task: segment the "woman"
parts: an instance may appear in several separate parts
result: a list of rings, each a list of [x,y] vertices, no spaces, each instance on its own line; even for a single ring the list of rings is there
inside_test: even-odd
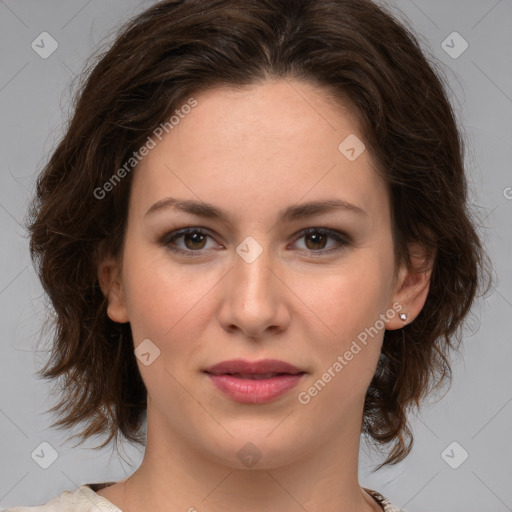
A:
[[[52,357],[41,373],[45,378],[65,378],[58,426],[84,425],[80,438],[109,434],[103,446],[120,436],[146,445],[143,462],[130,477],[118,483],[86,484],[52,499],[41,510],[88,510],[93,502],[99,510],[148,511],[178,510],[315,511],[324,510],[362,512],[399,510],[378,492],[360,487],[357,474],[360,434],[390,450],[382,465],[403,461],[413,443],[406,413],[450,374],[448,351],[461,340],[458,333],[482,282],[484,253],[467,205],[462,141],[441,80],[424,57],[414,36],[381,8],[368,0],[263,0],[165,1],[146,10],[122,29],[111,49],[96,64],[79,95],[70,127],[40,176],[30,223],[32,255],[57,317]]]

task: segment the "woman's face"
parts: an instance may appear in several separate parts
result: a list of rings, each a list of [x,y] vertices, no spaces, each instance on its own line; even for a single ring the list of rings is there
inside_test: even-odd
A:
[[[364,398],[377,364],[385,325],[392,330],[403,325],[398,316],[402,270],[395,279],[389,200],[383,180],[373,171],[369,153],[361,145],[357,122],[348,109],[335,108],[320,89],[298,82],[278,80],[242,90],[219,88],[194,96],[198,103],[149,153],[134,172],[121,269],[109,294],[109,316],[117,322],[130,322],[136,348],[140,345],[137,364],[148,391],[148,421],[161,442],[177,440],[235,468],[247,463],[243,456],[253,450],[260,458],[259,467],[270,467],[294,461],[321,447],[359,436]],[[235,359],[250,361],[273,359],[286,362],[305,372],[299,377],[274,377],[271,384],[233,377],[214,378],[204,371],[217,363]],[[237,379],[253,392],[228,394],[220,390],[214,382],[225,381],[228,387]],[[197,205],[192,208],[176,208],[168,198]],[[274,391],[286,380],[294,387],[280,394]],[[185,235],[177,233],[186,228],[193,232]],[[223,213],[220,218],[212,213],[212,208]]]

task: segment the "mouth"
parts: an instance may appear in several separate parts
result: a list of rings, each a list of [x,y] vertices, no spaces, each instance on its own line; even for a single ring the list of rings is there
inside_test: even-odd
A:
[[[275,400],[297,386],[299,382],[307,372],[295,366],[283,361],[267,359],[253,362],[239,359],[239,360],[224,361],[204,370],[216,388],[229,398],[237,402],[249,404],[261,404]]]

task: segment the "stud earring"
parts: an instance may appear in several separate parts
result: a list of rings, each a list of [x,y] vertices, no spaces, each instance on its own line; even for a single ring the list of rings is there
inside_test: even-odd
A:
[[[402,321],[406,321],[407,319],[407,314],[403,313],[402,312],[399,316]]]

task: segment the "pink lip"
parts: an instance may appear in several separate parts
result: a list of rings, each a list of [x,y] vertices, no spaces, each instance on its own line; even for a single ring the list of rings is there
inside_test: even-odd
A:
[[[210,367],[205,370],[207,373],[218,374],[238,373],[249,374],[276,373],[280,373],[295,374],[303,372],[301,369],[286,362],[274,359],[265,359],[257,361],[250,361],[242,359],[235,359],[221,362]]]
[[[270,402],[296,386],[304,374],[286,374],[266,379],[257,380],[245,379],[226,374],[222,375],[209,374],[209,376],[216,387],[226,395],[237,402],[255,404]]]
[[[270,402],[295,387],[306,372],[286,362],[272,359],[266,359],[254,362],[238,359],[219,363],[205,370],[214,385],[228,397],[238,402],[256,404]],[[255,375],[269,373],[280,374],[271,377],[260,379],[243,378],[239,375],[230,375],[232,374]]]

